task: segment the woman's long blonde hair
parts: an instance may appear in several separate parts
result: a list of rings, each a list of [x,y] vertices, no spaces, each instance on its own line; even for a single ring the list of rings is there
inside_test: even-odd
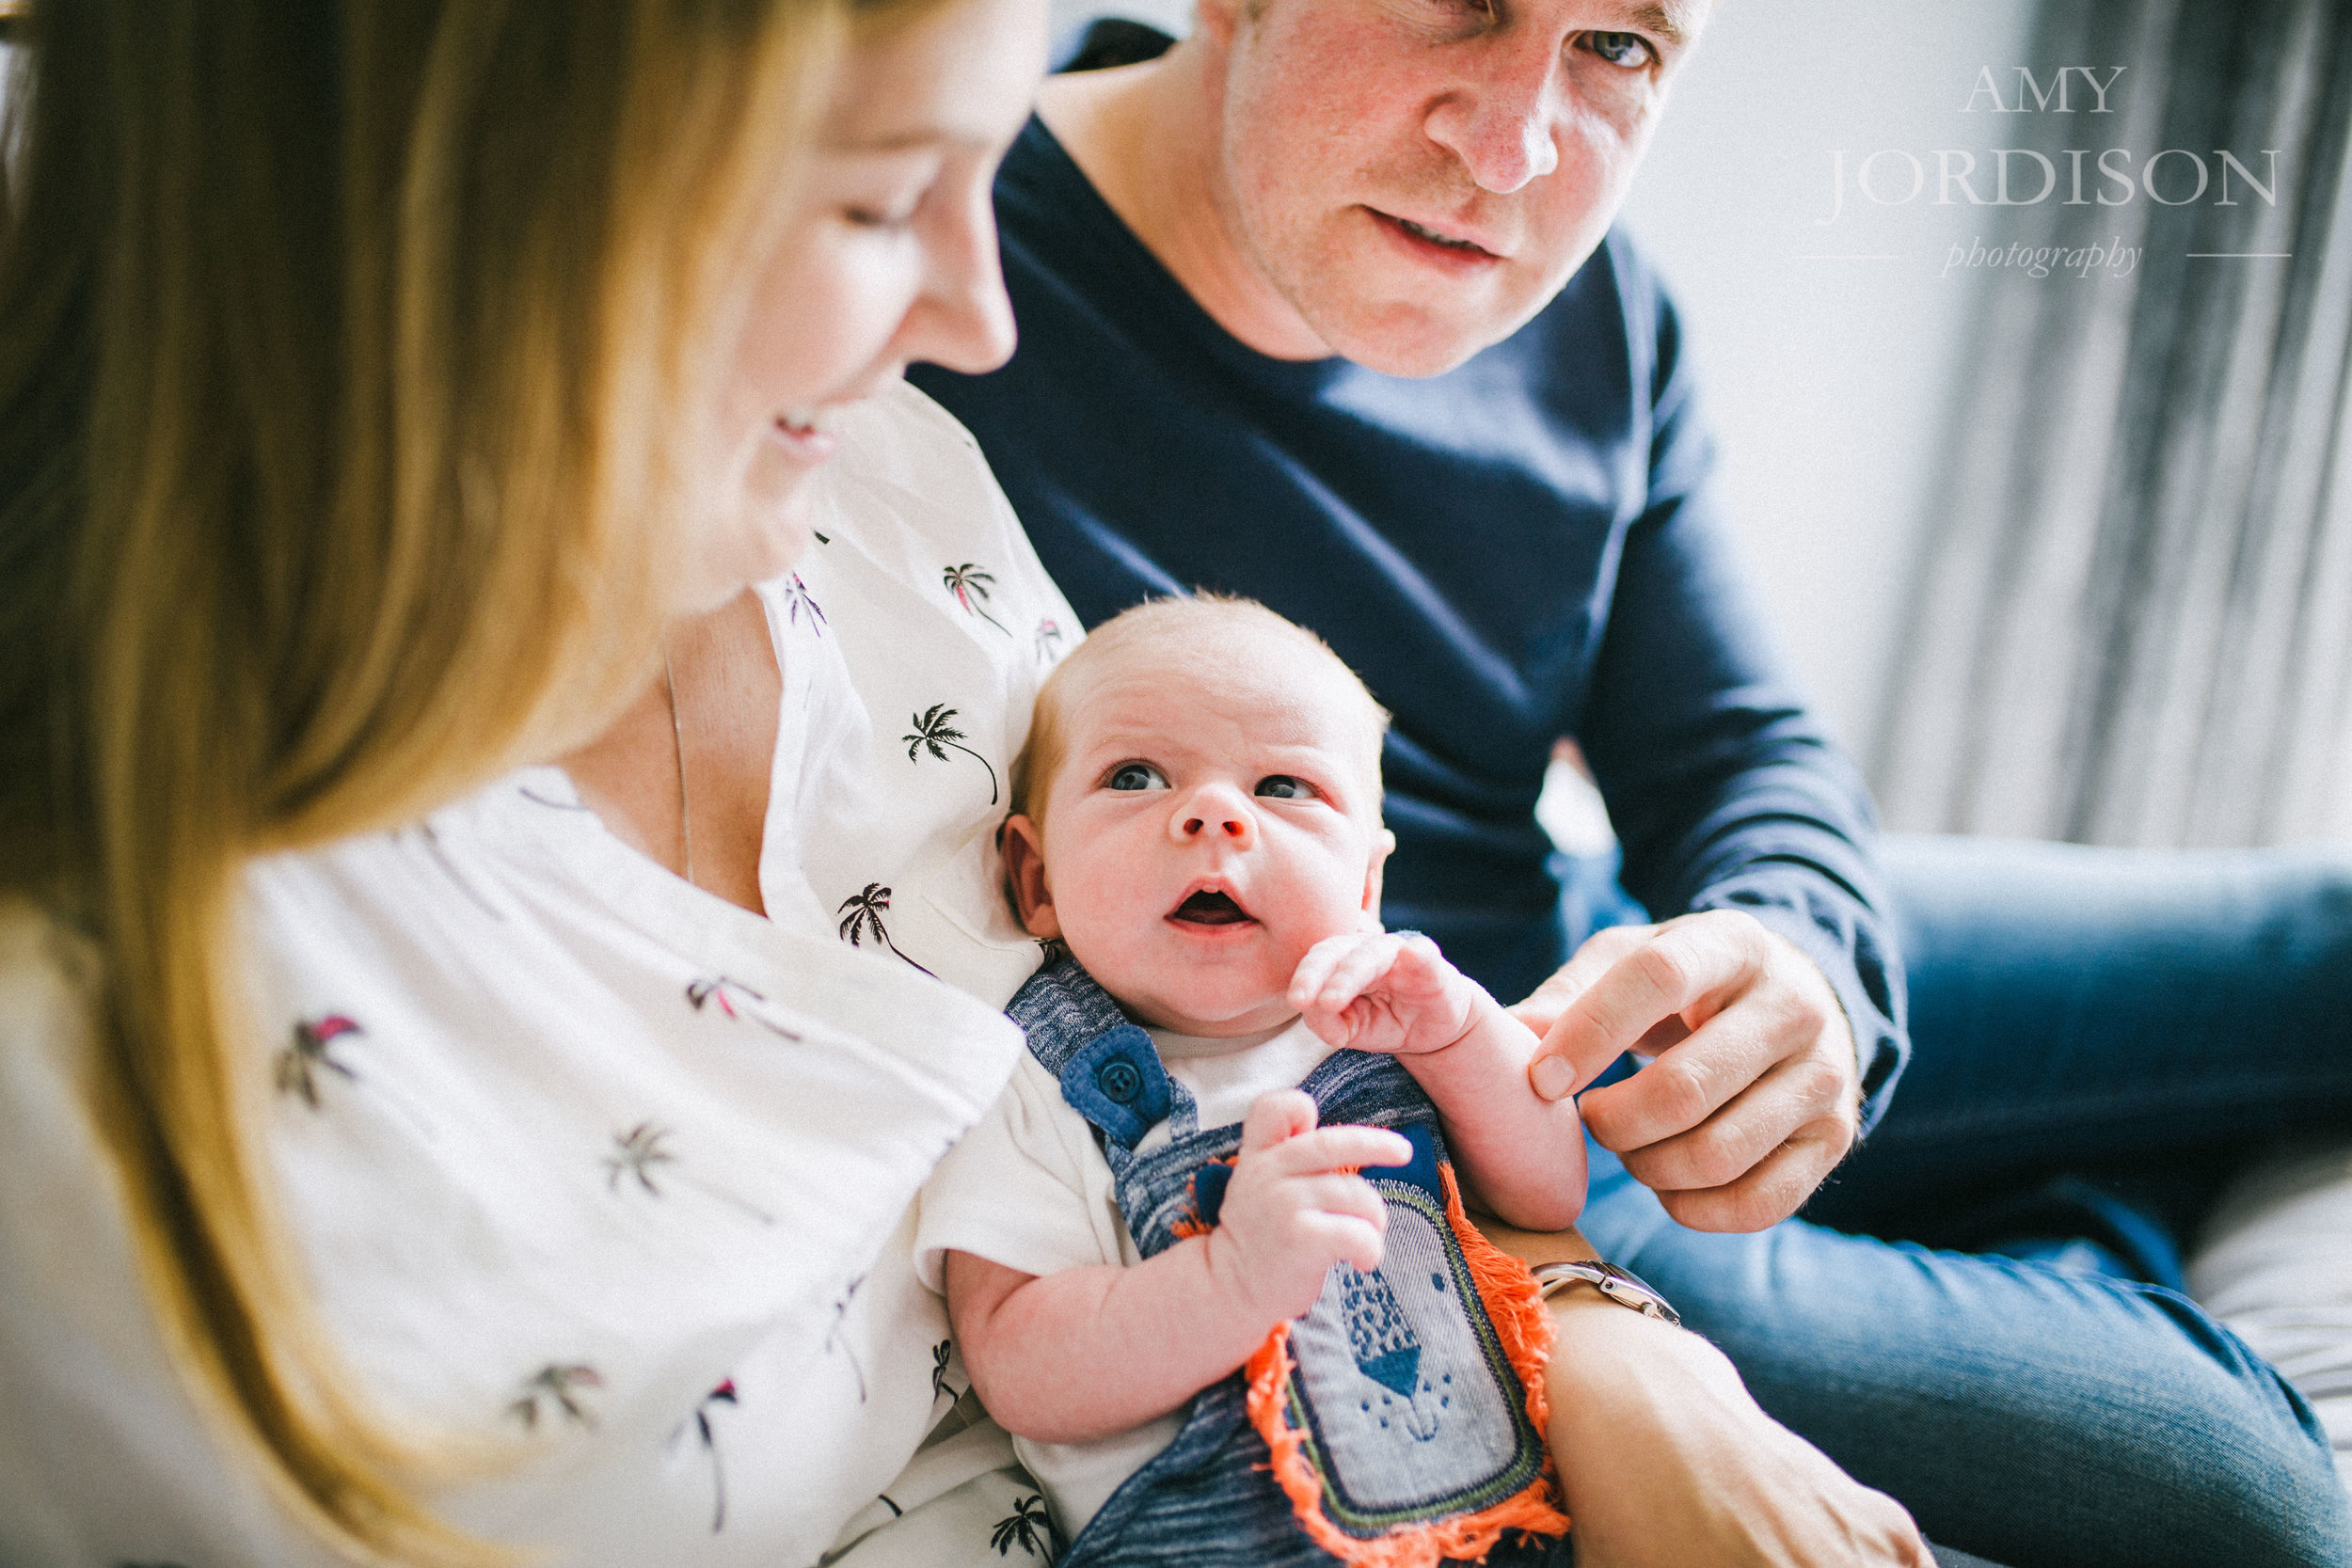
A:
[[[255,1148],[267,1054],[241,1025],[237,878],[251,856],[406,821],[511,768],[584,740],[648,673],[698,498],[700,437],[749,289],[854,12],[913,9],[846,0],[57,0],[18,29],[30,59],[10,100],[8,205],[0,249],[0,891],[30,895],[87,931],[103,959],[92,1108],[119,1166],[156,1315],[190,1385],[294,1512],[353,1560],[452,1565],[495,1556],[434,1519],[432,1447],[394,1432],[350,1383],[323,1332]]]

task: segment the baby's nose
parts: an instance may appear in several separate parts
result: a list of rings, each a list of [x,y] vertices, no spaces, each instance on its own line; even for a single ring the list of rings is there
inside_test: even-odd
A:
[[[1213,838],[1246,846],[1254,840],[1254,820],[1247,807],[1222,789],[1200,792],[1171,817],[1177,838],[1188,842]]]

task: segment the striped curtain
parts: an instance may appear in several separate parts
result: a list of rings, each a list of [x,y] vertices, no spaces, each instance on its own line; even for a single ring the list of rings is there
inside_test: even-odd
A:
[[[1970,211],[1969,219],[2009,220],[1997,242],[2062,257],[2129,245],[2141,253],[2129,276],[1983,272],[1973,366],[1961,390],[1874,768],[1888,820],[1897,827],[2142,846],[2240,846],[2352,835],[2352,7],[2342,0],[2044,0],[2033,50],[2042,92],[2056,66],[2128,67],[2106,101],[2116,113],[2093,117],[2085,77],[2072,78],[2074,115],[2037,112],[1987,119],[1997,139],[2048,157],[2058,184],[2048,201]],[[2013,200],[2042,183],[2042,166],[2022,153],[2007,161]],[[2137,187],[2129,201],[2097,162],[2106,149]],[[1976,185],[1993,199],[1992,158]]]

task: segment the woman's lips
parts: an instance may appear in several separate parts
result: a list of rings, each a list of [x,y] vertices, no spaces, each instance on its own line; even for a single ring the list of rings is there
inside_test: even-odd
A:
[[[779,416],[771,422],[772,438],[793,454],[808,461],[822,462],[831,458],[839,448],[838,429],[844,410],[837,405],[804,410],[790,410]]]

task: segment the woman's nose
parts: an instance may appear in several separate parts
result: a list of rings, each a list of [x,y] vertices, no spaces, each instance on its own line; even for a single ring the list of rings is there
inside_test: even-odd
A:
[[[963,373],[977,374],[998,368],[1010,357],[1015,342],[1014,323],[1000,267],[989,183],[977,181],[931,241],[930,274],[924,296],[912,312],[910,324],[922,337],[911,355]]]
[[[1178,804],[1170,818],[1171,835],[1180,842],[1192,843],[1209,839],[1245,848],[1254,844],[1257,835],[1254,815],[1237,790],[1218,784],[1196,790]]]

